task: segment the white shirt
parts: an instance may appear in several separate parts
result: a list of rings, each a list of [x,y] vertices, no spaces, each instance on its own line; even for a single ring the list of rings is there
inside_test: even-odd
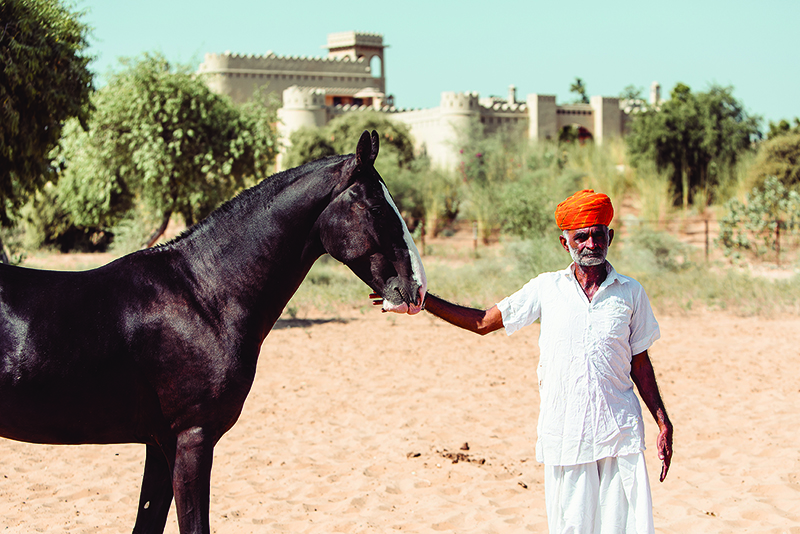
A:
[[[631,356],[646,351],[660,336],[660,332],[644,289],[636,280],[619,274],[607,263],[608,275],[590,302],[574,276],[574,264],[561,271],[542,274],[529,282],[517,292],[498,303],[507,335],[541,318],[540,359],[537,371],[541,402],[537,434],[537,460],[549,465],[575,465],[597,461],[603,458],[637,453],[645,448],[641,409],[630,378]]]

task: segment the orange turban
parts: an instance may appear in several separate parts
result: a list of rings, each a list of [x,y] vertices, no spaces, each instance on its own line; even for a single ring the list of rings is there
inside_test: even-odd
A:
[[[573,230],[598,225],[608,226],[613,218],[614,212],[610,198],[606,194],[596,193],[590,189],[577,192],[556,206],[555,217],[558,227],[562,230]]]

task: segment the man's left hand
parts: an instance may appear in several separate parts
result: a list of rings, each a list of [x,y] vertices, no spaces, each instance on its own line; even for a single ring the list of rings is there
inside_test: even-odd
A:
[[[667,422],[661,429],[657,438],[657,446],[659,458],[662,460],[662,468],[660,476],[660,482],[664,481],[667,475],[671,462],[672,454],[673,452],[672,447],[673,429],[671,423]]]

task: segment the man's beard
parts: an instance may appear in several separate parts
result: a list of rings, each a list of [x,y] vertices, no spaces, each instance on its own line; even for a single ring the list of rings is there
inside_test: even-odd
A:
[[[568,242],[568,248],[573,261],[578,265],[584,267],[595,266],[603,264],[605,261],[607,253],[607,247],[601,247],[595,250],[585,249],[579,253],[577,249],[572,248]]]

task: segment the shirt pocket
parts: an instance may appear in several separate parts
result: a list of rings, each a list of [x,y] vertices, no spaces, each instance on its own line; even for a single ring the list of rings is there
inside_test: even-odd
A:
[[[592,312],[593,333],[601,344],[605,344],[610,343],[614,345],[621,342],[627,343],[630,336],[630,327],[632,315],[632,307],[621,298],[616,296],[611,296],[597,303]]]
[[[619,297],[610,297],[599,303],[592,313],[592,323],[591,361],[602,387],[608,389],[607,394],[616,396],[629,387],[630,381],[629,375],[631,354],[630,345],[632,307]]]

